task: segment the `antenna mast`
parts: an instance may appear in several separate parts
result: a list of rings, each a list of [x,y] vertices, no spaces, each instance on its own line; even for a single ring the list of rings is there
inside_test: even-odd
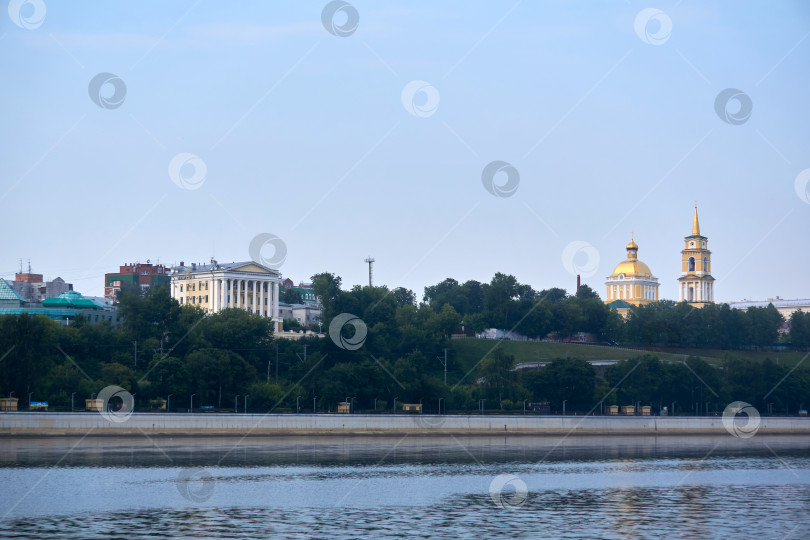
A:
[[[373,286],[373,264],[375,261],[375,259],[369,256],[369,257],[365,259],[365,261],[369,266],[369,287]]]

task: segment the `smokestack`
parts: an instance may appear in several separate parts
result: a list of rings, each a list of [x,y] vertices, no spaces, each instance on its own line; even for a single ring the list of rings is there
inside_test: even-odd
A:
[[[581,275],[577,274],[577,280],[576,293],[578,296],[580,289],[581,281],[580,276]]]

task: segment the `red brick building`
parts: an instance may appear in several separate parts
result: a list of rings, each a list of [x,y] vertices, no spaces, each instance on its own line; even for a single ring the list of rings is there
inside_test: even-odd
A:
[[[160,264],[151,264],[148,260],[147,263],[131,263],[120,267],[119,273],[105,273],[105,291],[104,296],[112,301],[115,301],[117,292],[121,289],[124,284],[136,285],[142,288],[147,288],[154,285],[169,284],[171,279],[168,271],[164,265]]]

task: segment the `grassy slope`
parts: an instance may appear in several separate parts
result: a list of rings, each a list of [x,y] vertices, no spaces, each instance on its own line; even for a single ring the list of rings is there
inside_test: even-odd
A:
[[[808,353],[794,352],[773,352],[727,351],[708,349],[675,349],[641,350],[616,347],[567,343],[502,341],[500,345],[507,354],[515,355],[515,363],[545,361],[567,356],[590,360],[619,360],[631,358],[648,352],[657,356],[662,360],[673,360],[682,361],[685,354],[698,356],[711,363],[718,363],[726,356],[745,358],[760,361],[767,357],[786,365],[792,366],[801,361]],[[461,366],[473,366],[499,343],[495,340],[477,339],[462,339],[451,341]]]

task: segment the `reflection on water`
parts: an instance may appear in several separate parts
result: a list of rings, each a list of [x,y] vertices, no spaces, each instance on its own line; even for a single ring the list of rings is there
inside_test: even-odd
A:
[[[405,536],[530,538],[631,537],[810,537],[810,441],[805,437],[703,438],[570,437],[566,439],[522,437],[445,438],[305,438],[219,439],[148,439],[144,438],[24,439],[0,441],[0,481],[4,487],[0,507],[0,537],[39,538],[47,537],[84,538],[160,536],[246,538],[287,537],[398,537]],[[497,507],[488,493],[492,479],[501,474],[516,474],[528,487],[527,501],[517,509]]]

